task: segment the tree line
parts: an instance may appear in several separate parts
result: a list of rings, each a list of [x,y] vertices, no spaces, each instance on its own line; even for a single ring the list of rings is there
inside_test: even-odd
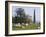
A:
[[[22,8],[17,8],[16,10],[17,16],[13,17],[12,18],[12,23],[21,23],[19,24],[25,23],[23,24],[28,23],[28,24],[33,21],[27,17],[29,17],[29,15],[26,15],[24,9]]]

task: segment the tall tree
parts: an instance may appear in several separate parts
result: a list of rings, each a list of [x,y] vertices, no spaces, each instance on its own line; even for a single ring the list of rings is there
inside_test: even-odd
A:
[[[17,18],[16,18],[18,22],[20,22],[21,25],[22,22],[24,22],[24,19],[25,19],[25,12],[24,9],[21,8],[18,8],[16,9],[16,13],[17,13]],[[19,20],[21,20],[19,21]],[[18,19],[17,18],[18,18]]]
[[[34,11],[34,21],[33,21],[35,24],[35,8]]]
[[[21,18],[24,13],[25,15],[25,13],[24,9],[20,8],[17,8],[16,10],[17,16],[18,14]]]

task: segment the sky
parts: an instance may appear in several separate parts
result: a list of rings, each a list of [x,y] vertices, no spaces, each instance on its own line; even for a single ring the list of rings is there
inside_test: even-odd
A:
[[[17,6],[13,6],[12,9],[12,16],[15,17],[16,15],[16,9],[19,8],[23,8],[25,12],[25,14],[30,15],[28,16],[32,16],[32,20],[33,22],[34,12],[35,9],[35,18],[36,22],[40,22],[41,18],[40,19],[41,10],[40,12],[40,7],[25,7]]]

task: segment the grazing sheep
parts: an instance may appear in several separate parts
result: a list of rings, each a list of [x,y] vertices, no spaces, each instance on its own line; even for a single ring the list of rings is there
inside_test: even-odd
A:
[[[18,24],[14,24],[14,26],[21,26],[20,23],[16,23]]]

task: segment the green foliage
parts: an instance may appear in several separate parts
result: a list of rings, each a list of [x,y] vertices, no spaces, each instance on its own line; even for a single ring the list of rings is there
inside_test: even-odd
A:
[[[16,10],[17,16],[13,17],[12,18],[13,22],[12,20],[12,23],[21,23],[19,24],[24,23],[30,23],[31,22],[31,18],[30,20],[27,15],[25,13],[24,9],[20,8],[19,8],[17,9]]]

